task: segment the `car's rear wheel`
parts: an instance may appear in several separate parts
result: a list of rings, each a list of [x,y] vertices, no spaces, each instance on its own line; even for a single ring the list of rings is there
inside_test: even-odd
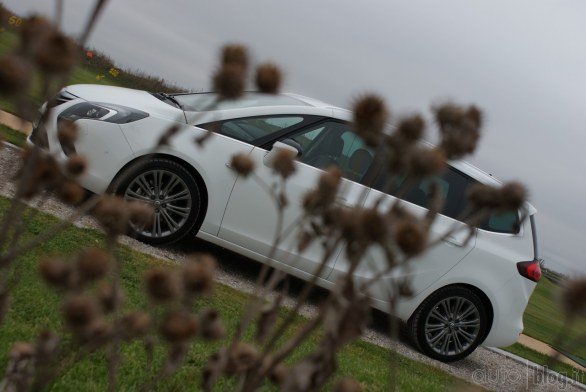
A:
[[[111,188],[113,192],[129,200],[145,202],[152,205],[155,213],[151,227],[139,227],[131,223],[131,235],[144,242],[152,244],[167,244],[177,241],[195,230],[202,207],[202,195],[201,188],[196,180],[183,166],[171,160],[162,158],[154,158],[147,161],[140,160],[130,166],[116,179]]]
[[[462,359],[474,351],[484,338],[487,326],[487,314],[485,306],[481,299],[472,291],[464,287],[450,286],[438,290],[427,298],[418,308],[409,321],[408,325],[411,338],[419,350],[433,358],[445,362],[450,362]]]

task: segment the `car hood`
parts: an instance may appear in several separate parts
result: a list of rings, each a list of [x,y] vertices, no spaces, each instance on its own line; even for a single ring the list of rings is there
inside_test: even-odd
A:
[[[149,93],[145,91],[112,86],[92,85],[73,85],[65,88],[64,90],[82,99],[93,102],[100,103],[107,103],[124,106],[137,109],[148,113],[152,116],[159,117],[173,121],[186,122],[185,116],[183,111],[159,100]]]

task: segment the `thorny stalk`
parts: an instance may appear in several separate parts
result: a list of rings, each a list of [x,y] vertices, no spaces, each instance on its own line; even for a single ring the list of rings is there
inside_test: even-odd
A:
[[[317,199],[305,205],[306,209],[289,227],[285,227],[287,177],[294,171],[292,157],[283,157],[278,185],[273,188],[255,173],[249,157],[239,157],[237,175],[250,175],[276,205],[276,229],[272,244],[256,282],[255,292],[239,321],[229,345],[215,354],[204,370],[204,389],[210,390],[219,376],[234,376],[241,391],[256,391],[268,376],[279,386],[287,385],[288,391],[299,390],[301,384],[291,380],[298,364],[325,357],[328,366],[313,363],[311,369],[317,377],[305,388],[320,389],[335,370],[335,354],[347,341],[359,335],[365,322],[362,308],[355,329],[345,330],[352,306],[367,307],[362,294],[399,266],[409,265],[413,258],[461,230],[470,230],[467,242],[473,235],[473,229],[456,224],[438,237],[419,245],[415,250],[402,248],[395,236],[398,224],[397,210],[403,214],[401,199],[424,178],[430,179],[441,175],[442,164],[437,157],[458,158],[473,151],[479,135],[475,128],[464,143],[453,137],[445,137],[439,149],[421,149],[417,144],[424,128],[421,116],[404,120],[392,134],[382,130],[388,122],[389,111],[380,97],[368,95],[357,101],[354,110],[353,130],[374,153],[375,167],[368,171],[364,188],[354,208],[342,211],[334,202],[339,181],[335,193],[318,188]],[[184,263],[182,271],[152,271],[145,278],[146,293],[155,306],[133,314],[125,314],[118,301],[122,294],[121,276],[124,265],[116,250],[116,239],[128,229],[128,205],[117,199],[94,197],[81,204],[67,220],[22,244],[17,241],[23,234],[22,218],[25,205],[21,200],[42,157],[39,148],[34,148],[25,162],[17,186],[17,193],[0,225],[0,267],[5,268],[17,257],[64,230],[74,220],[90,211],[95,213],[106,232],[106,248],[113,261],[108,280],[111,288],[107,296],[98,299],[88,294],[88,288],[106,269],[100,255],[88,263],[78,260],[76,264],[53,260],[43,264],[45,278],[64,294],[64,318],[72,335],[80,341],[68,347],[76,360],[98,349],[107,350],[108,390],[116,390],[122,344],[141,337],[145,346],[147,380],[142,389],[150,390],[176,371],[187,357],[190,344],[195,337],[216,340],[226,334],[216,314],[199,310],[198,297],[209,291],[214,263],[200,255]],[[279,322],[276,318],[280,297],[263,307],[265,293],[274,292],[285,273],[275,270],[269,277],[269,262],[276,257],[279,245],[297,227],[312,226],[310,242],[319,239],[324,244],[318,265],[285,318]],[[322,305],[318,313],[281,346],[277,345],[328,266],[328,262],[342,246],[349,266]],[[244,91],[248,62],[246,49],[238,44],[224,47],[220,66],[213,78],[213,84],[219,95],[210,108],[225,99],[238,99]],[[367,254],[373,246],[380,246],[386,256],[386,265],[358,286],[353,275],[367,258]],[[282,363],[303,342],[321,326],[326,331],[321,341],[310,355],[287,369]],[[278,91],[281,78],[279,68],[272,64],[265,64],[257,69],[257,86],[261,92],[273,94]],[[363,231],[373,222],[363,222],[359,231],[339,218],[347,212],[357,214],[348,216],[361,220],[368,213],[388,225],[382,232],[365,238]],[[381,188],[384,194],[392,194],[398,198],[384,210],[382,197],[369,209],[364,207],[369,190],[381,176],[386,179]],[[467,209],[462,220],[473,228],[479,226],[496,208],[491,204]],[[68,67],[65,72],[43,74],[43,94],[49,101],[57,87],[63,85],[71,71]],[[406,215],[428,232],[444,202],[436,193],[423,219]],[[96,0],[87,23],[79,40],[81,47],[86,43],[108,1]],[[260,319],[257,330],[264,328],[264,336],[259,340],[260,350],[242,340],[256,316]],[[408,281],[387,287],[391,314],[409,286]],[[179,119],[161,137],[153,152],[168,144],[184,122]],[[154,347],[163,343],[167,344],[167,356],[158,372],[154,368]],[[47,385],[51,372],[39,368],[31,381],[34,390]],[[389,389],[395,388],[397,365],[396,350],[391,348]],[[466,110],[452,107],[447,109],[471,116],[480,123],[478,110],[472,106]],[[63,14],[63,0],[56,0],[55,25],[61,26]],[[398,339],[398,320],[390,315],[389,321],[393,343]],[[63,364],[73,357],[61,349],[58,363]],[[47,108],[40,122],[48,121],[52,108]],[[195,142],[200,148],[213,130]],[[450,126],[438,121],[443,133]],[[398,189],[394,189],[397,179],[403,180]],[[53,347],[47,354],[56,355]],[[276,378],[277,368],[283,371]],[[398,152],[405,156],[392,155]]]

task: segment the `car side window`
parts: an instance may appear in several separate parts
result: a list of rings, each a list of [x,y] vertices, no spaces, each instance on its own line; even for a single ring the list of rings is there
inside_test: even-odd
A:
[[[406,190],[401,189],[405,184],[406,174],[401,174],[393,176],[390,184],[387,184],[386,173],[380,174],[375,182],[374,188],[381,191],[385,191],[393,196],[397,196],[399,192],[406,192],[402,198],[404,200],[422,207],[427,208],[431,200],[433,187],[437,186],[444,198],[444,206],[441,213],[455,219],[459,219],[466,206],[466,200],[465,193],[470,181],[469,178],[453,168],[448,167],[441,176],[436,176],[424,179],[414,184],[410,189]]]
[[[427,178],[415,184],[402,198],[404,200],[422,207],[427,208],[431,199],[432,186],[436,185],[444,197],[444,205],[441,213],[453,219],[463,219],[462,215],[467,207],[467,200],[466,193],[469,187],[477,182],[452,167],[448,167],[442,176]],[[494,212],[481,224],[477,226],[481,229],[500,233],[518,233],[519,229],[519,214],[516,212]],[[380,191],[384,191],[396,197],[402,190],[401,187],[404,183],[406,175],[402,174],[393,176],[390,184],[386,184],[385,174],[380,174],[375,183],[374,188]]]
[[[303,116],[265,116],[242,118],[227,120],[222,122],[203,125],[204,128],[232,138],[246,142],[252,142],[268,135],[282,130],[291,127],[304,121]]]
[[[495,232],[504,233],[511,233],[515,234],[519,232],[519,217],[517,212],[502,212],[500,213],[495,213],[491,214],[489,218],[481,228],[487,230]]]
[[[370,148],[366,147],[362,139],[353,132],[347,124],[334,121],[326,121],[288,137],[298,143],[301,147],[301,154],[298,159],[301,162],[322,169],[324,169],[331,165],[339,167],[344,177],[354,181],[360,182],[363,178],[371,164],[374,156],[373,152]]]

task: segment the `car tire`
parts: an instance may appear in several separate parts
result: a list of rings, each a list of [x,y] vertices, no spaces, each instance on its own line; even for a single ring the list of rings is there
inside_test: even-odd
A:
[[[202,211],[202,188],[185,167],[174,161],[163,158],[154,158],[146,160],[141,159],[124,170],[115,180],[110,188],[112,192],[123,197],[128,200],[142,201],[152,205],[155,211],[152,227],[146,228],[140,228],[131,223],[131,227],[129,235],[143,242],[155,245],[173,243],[196,231],[201,223],[200,215]]]
[[[465,287],[449,286],[438,290],[428,297],[417,309],[409,320],[408,329],[410,337],[417,348],[429,357],[445,362],[453,362],[464,358],[473,352],[485,337],[487,326],[487,312],[484,303],[473,291]]]

